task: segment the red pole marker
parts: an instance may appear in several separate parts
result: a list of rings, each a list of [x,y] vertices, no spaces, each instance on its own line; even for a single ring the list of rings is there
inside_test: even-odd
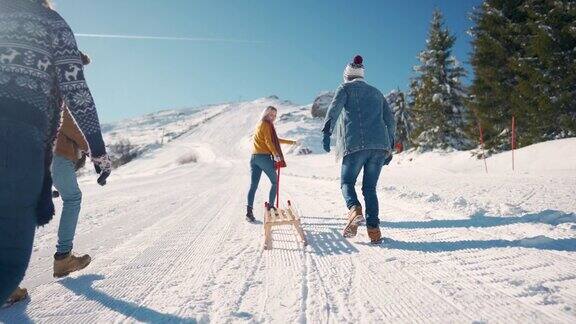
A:
[[[512,132],[511,137],[512,157],[512,169],[514,172],[515,167],[514,154],[515,147],[516,145],[515,126],[515,117],[513,114],[512,119],[512,124],[511,128]]]
[[[280,208],[280,168],[278,168],[278,177],[276,180],[277,183],[276,188],[276,209]]]
[[[281,168],[278,168],[277,179],[277,191],[276,204],[276,208],[279,209],[279,203],[280,199],[279,198],[280,180],[280,172]]]
[[[478,123],[480,135],[480,141],[483,154],[483,158],[485,166],[486,173],[488,173],[487,165],[486,160],[486,156],[484,148],[483,133],[482,127],[479,121]]]

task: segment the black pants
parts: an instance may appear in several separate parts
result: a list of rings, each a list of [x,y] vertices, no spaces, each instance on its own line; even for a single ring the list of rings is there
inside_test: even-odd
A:
[[[29,124],[9,119],[4,119],[0,110],[0,251],[0,305],[4,302],[23,279],[31,255],[36,224],[36,208],[42,186],[44,174],[44,144],[41,131]]]

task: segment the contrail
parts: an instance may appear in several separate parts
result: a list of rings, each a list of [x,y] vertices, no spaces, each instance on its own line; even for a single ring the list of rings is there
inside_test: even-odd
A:
[[[204,38],[182,37],[168,37],[156,36],[134,35],[125,35],[103,34],[95,34],[77,33],[74,35],[78,37],[101,38],[130,39],[141,40],[158,40],[181,41],[204,42],[238,43],[249,43],[253,44],[264,43],[263,41],[243,40],[239,39],[212,38]]]

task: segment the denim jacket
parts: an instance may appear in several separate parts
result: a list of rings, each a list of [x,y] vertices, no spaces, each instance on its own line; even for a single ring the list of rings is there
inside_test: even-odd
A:
[[[342,157],[358,151],[370,149],[378,149],[391,151],[394,143],[395,129],[396,127],[393,115],[382,93],[374,87],[369,85],[362,79],[356,79],[352,81],[342,84],[337,90],[335,96],[328,109],[323,130],[324,134],[329,136],[333,133],[337,121],[342,113],[342,127],[339,141],[342,146]]]

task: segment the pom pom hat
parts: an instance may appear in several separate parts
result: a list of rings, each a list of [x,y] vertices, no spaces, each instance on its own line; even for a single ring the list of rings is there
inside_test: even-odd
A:
[[[351,63],[348,64],[345,69],[343,74],[344,80],[345,82],[355,78],[364,78],[364,69],[363,60],[362,56],[358,55],[356,55]]]

